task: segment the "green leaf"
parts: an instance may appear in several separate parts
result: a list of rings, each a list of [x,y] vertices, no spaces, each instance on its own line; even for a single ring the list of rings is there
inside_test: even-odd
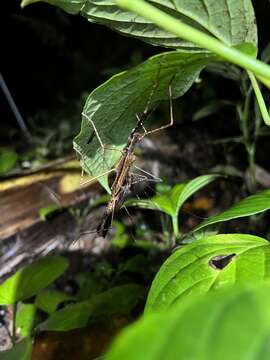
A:
[[[135,284],[130,284],[113,288],[102,293],[89,300],[66,306],[65,308],[54,313],[44,322],[38,326],[39,330],[44,331],[67,331],[86,326],[90,317],[93,318],[103,316],[110,316],[114,314],[127,314],[135,305],[142,292],[142,287]]]
[[[214,175],[203,175],[196,178],[186,183],[178,184],[173,187],[170,191],[161,195],[157,195],[149,199],[145,199],[137,200],[133,199],[125,202],[125,206],[137,206],[141,208],[161,211],[167,213],[169,216],[174,217],[178,216],[178,214],[185,201],[190,197],[197,191],[208,184],[216,179],[219,175],[212,174]]]
[[[202,297],[195,298],[180,304],[168,311],[146,316],[129,327],[120,334],[107,355],[105,360],[136,360],[140,359],[147,360],[165,359],[170,360],[180,359],[213,360],[223,360],[227,359],[238,360],[242,359],[255,360],[268,360],[270,356],[270,348],[269,344],[270,334],[270,309],[269,305],[270,285],[266,284],[258,288],[237,288],[210,293]]]
[[[161,310],[166,309],[176,302],[181,301],[186,297],[192,297],[196,294],[206,293],[210,290],[243,283],[256,284],[262,282],[270,277],[270,269],[267,264],[270,262],[270,247],[268,241],[259,237],[245,234],[228,234],[224,235],[214,235],[192,243],[182,247],[170,256],[162,266],[155,278],[152,284],[148,297],[145,309],[146,313],[155,310]],[[218,257],[228,258],[228,263],[221,269],[217,268],[211,261],[220,259]]]
[[[20,335],[23,337],[30,337],[34,324],[36,312],[36,308],[35,305],[31,304],[22,304],[20,308],[18,310],[16,314],[16,324],[17,328],[19,328]]]
[[[222,213],[211,217],[204,221],[192,230],[193,232],[201,229],[207,226],[218,223],[238,218],[254,215],[265,211],[270,209],[270,190],[265,190],[255,195],[252,195],[243,199],[241,201]]]
[[[28,298],[38,293],[38,291],[45,287],[52,282],[57,278],[67,269],[68,265],[68,261],[66,258],[59,256],[54,256],[45,258],[26,267],[18,271],[12,276],[5,281],[0,285],[0,305],[9,305]]]
[[[120,248],[124,248],[129,245],[130,240],[125,231],[125,227],[122,223],[115,221],[113,221],[113,226],[115,230],[115,232],[114,236],[111,241],[111,244],[116,247]]]
[[[82,165],[85,171],[98,179],[109,193],[107,180],[108,176],[100,177],[113,167],[121,155],[120,150],[126,145],[128,137],[137,123],[136,113],[141,115],[150,101],[150,108],[162,100],[169,100],[169,87],[171,83],[173,99],[183,95],[191,86],[197,78],[200,72],[214,57],[206,53],[179,51],[173,51],[153,56],[143,63],[128,71],[123,72],[111,78],[92,92],[87,99],[83,112],[89,117],[82,116],[81,130],[79,134],[74,140],[74,148],[80,156]],[[93,123],[105,148],[101,147],[98,137],[94,130]],[[144,126],[148,128],[147,122]]]
[[[121,264],[119,265],[118,274],[120,274],[126,272],[136,273],[144,275],[149,272],[148,266],[149,268],[149,263],[146,257],[142,254],[138,254],[127,260]]]
[[[53,203],[45,207],[39,209],[39,215],[42,220],[46,221],[47,217],[56,211],[62,208],[61,207],[61,206]]]
[[[253,8],[250,0],[227,0],[226,2],[219,0],[213,1],[209,0],[199,1],[178,0],[174,1],[168,0],[152,0],[151,4],[156,6],[163,11],[169,14],[183,22],[206,33],[211,35],[228,45],[236,45],[244,42],[257,44],[257,30]],[[132,36],[155,45],[176,48],[186,46],[195,48],[195,44],[190,44],[163,30],[141,17],[121,9],[116,5],[114,0],[54,0],[45,0],[46,2],[60,7],[70,13],[75,14],[80,12],[82,16],[86,17],[89,21],[105,25],[125,35]],[[29,4],[38,0],[23,0],[22,6]]]
[[[104,291],[104,283],[101,282],[99,278],[95,276],[95,274],[87,272],[83,272],[85,273],[80,273],[75,276],[75,280],[79,287],[78,291],[76,295],[76,299],[79,301],[89,299],[93,296],[95,296],[103,291]]]
[[[206,104],[201,108],[193,113],[192,117],[192,121],[198,121],[219,112],[223,110],[223,108],[230,107],[235,107],[235,102],[227,100],[216,99],[212,101],[211,101]]]
[[[45,0],[43,1],[52,5],[55,5],[61,8],[67,12],[71,14],[75,14],[79,13],[82,9],[87,0]],[[23,8],[28,5],[38,2],[40,2],[43,0],[22,0],[21,3],[21,7]]]
[[[39,292],[37,296],[36,295],[35,303],[36,307],[49,314],[53,313],[61,303],[69,300],[73,300],[75,298],[72,296],[56,290],[46,289],[40,292]]]
[[[250,56],[256,59],[258,52],[258,48],[251,43],[243,42],[244,43],[240,43],[236,44],[235,48],[239,50],[245,54]]]
[[[1,352],[0,355],[0,360],[30,360],[32,351],[32,342],[30,338],[25,338],[14,346],[14,347],[9,350]]]
[[[5,149],[0,149],[0,175],[4,175],[10,171],[16,164],[18,160],[18,156],[17,153],[11,150]]]

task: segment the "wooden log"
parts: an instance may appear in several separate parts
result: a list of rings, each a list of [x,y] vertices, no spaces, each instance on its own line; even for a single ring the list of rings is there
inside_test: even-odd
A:
[[[5,180],[0,183],[0,207],[1,211],[0,222],[0,278],[12,272],[18,267],[34,258],[47,254],[55,249],[63,249],[68,247],[76,235],[76,220],[67,210],[69,207],[78,205],[88,199],[94,198],[100,195],[102,189],[97,183],[93,181],[82,187],[81,182],[81,168],[79,164],[76,160],[67,161],[50,167],[46,164],[46,169],[33,173]],[[52,205],[57,205],[61,211],[50,219],[44,220],[40,215],[40,209],[45,208]],[[88,179],[85,176],[84,182]],[[99,212],[98,216],[102,216]]]

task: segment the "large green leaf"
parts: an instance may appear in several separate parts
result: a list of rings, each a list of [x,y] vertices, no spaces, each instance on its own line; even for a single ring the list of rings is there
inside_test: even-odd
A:
[[[83,169],[94,177],[99,176],[113,167],[121,155],[120,149],[124,147],[131,132],[137,123],[136,114],[141,114],[145,109],[150,100],[150,108],[162,100],[168,100],[169,96],[169,85],[171,84],[173,99],[181,96],[187,91],[196,79],[204,66],[215,58],[206,53],[179,51],[175,51],[160,54],[149,59],[143,63],[130,70],[114,76],[91,93],[88,98],[83,111],[88,118],[82,117],[81,131],[74,141],[74,147],[81,157]],[[98,136],[94,136],[94,123],[102,143],[106,146],[105,151],[100,145]],[[107,180],[107,176],[98,179],[108,189]],[[169,123],[169,112],[167,121]],[[147,122],[145,126],[147,129]]]
[[[25,338],[14,346],[14,347],[9,350],[1,352],[0,355],[0,360],[28,360],[31,358],[32,348],[32,340],[29,338]]]
[[[44,322],[39,325],[39,330],[46,331],[67,331],[86,326],[90,317],[109,316],[116,314],[128,314],[138,300],[142,292],[142,287],[135,284],[129,284],[127,285],[119,286],[106,291],[93,297],[89,300],[76,303],[65,307],[65,308],[54,313]]]
[[[156,310],[161,310],[166,309],[176,302],[181,301],[186,297],[193,296],[199,293],[204,293],[210,290],[219,288],[235,284],[248,283],[259,283],[270,277],[270,247],[268,241],[259,237],[245,234],[228,234],[224,235],[217,235],[211,236],[182,247],[170,256],[162,266],[155,278],[152,284],[148,297],[145,310],[146,313]],[[228,259],[227,265],[220,269],[210,262],[221,258]]]
[[[236,288],[210,293],[202,297],[195,298],[180,304],[168,311],[146,316],[120,334],[105,358],[107,360],[136,360],[140,359],[147,360],[165,359],[170,360],[180,359],[213,360],[223,360],[227,359],[234,360],[246,359],[251,360],[268,360],[270,356],[270,309],[269,305],[270,285],[266,284],[258,288]]]
[[[257,30],[253,8],[250,0],[218,0],[214,1],[210,0],[151,0],[150,3],[181,21],[194,27],[219,39],[229,45],[236,45],[240,43],[247,42],[257,45]],[[119,9],[114,0],[52,0],[44,0],[49,3],[61,7],[66,11],[73,14],[80,13],[90,21],[105,25],[125,35],[132,36],[152,44],[175,48],[186,46],[194,46],[159,28],[152,23],[139,16],[133,14],[129,12]],[[29,4],[38,0],[23,0],[22,6]]]
[[[52,282],[57,278],[67,269],[68,265],[68,261],[66,258],[59,256],[54,256],[45,258],[26,267],[18,271],[4,282],[0,286],[0,304],[5,305],[12,304],[21,301],[30,297],[36,294],[40,290],[45,287]]]
[[[257,194],[247,197],[242,200],[227,210],[220,214],[211,217],[204,221],[195,228],[193,229],[193,233],[194,232],[203,228],[207,226],[226,221],[238,218],[243,217],[254,215],[265,211],[270,209],[270,190],[265,190]]]

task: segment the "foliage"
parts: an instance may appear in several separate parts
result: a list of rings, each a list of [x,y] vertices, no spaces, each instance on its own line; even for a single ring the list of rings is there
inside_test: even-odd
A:
[[[191,297],[173,307],[168,311],[159,312],[148,315],[130,327],[119,336],[106,356],[106,360],[139,359],[152,360],[165,358],[169,360],[180,359],[196,359],[200,360],[213,359],[221,360],[226,359],[268,359],[270,354],[269,344],[270,326],[270,316],[268,302],[268,295],[270,295],[270,287],[268,282],[260,287],[250,288],[246,286],[242,287],[213,292],[201,297]]]
[[[171,83],[173,98],[181,97],[187,91],[206,65],[217,60],[215,54],[226,56],[231,53],[230,61],[244,59],[244,65],[240,64],[250,70],[250,63],[254,64],[261,76],[269,76],[270,71],[263,64],[259,64],[251,58],[256,54],[257,38],[257,30],[254,21],[254,12],[250,1],[238,3],[231,1],[226,5],[219,3],[199,3],[195,5],[187,3],[173,5],[171,1],[165,1],[161,8],[165,13],[156,9],[142,2],[122,2],[123,6],[131,7],[133,11],[141,12],[140,16],[135,16],[128,12],[117,7],[117,1],[109,2],[105,1],[97,2],[92,0],[77,2],[57,0],[50,0],[49,3],[56,5],[73,14],[79,13],[89,20],[103,24],[129,35],[134,36],[152,43],[175,48],[187,48],[176,52],[162,53],[152,58],[132,69],[113,77],[90,94],[84,108],[81,131],[74,142],[75,149],[81,157],[83,169],[97,178],[110,193],[107,181],[107,173],[121,156],[119,150],[125,145],[128,135],[136,123],[136,113],[141,115],[150,100],[150,107],[161,100],[168,99],[168,87]],[[159,19],[164,19],[164,25],[175,20],[178,26],[184,26],[182,33],[176,37],[172,30],[157,28],[155,22],[162,28]],[[194,50],[194,46],[206,47],[214,41],[213,53],[208,53],[201,49]],[[153,17],[146,22],[142,19],[146,14]],[[22,6],[29,5],[33,0],[22,1]],[[192,48],[189,39],[184,38],[187,33],[192,39]],[[237,22],[232,16],[237,11]],[[178,36],[189,42],[178,41]],[[94,132],[95,136],[89,144],[88,143]],[[236,45],[240,50],[229,48]],[[101,148],[100,139],[106,148]],[[173,15],[166,19],[166,13]],[[208,33],[220,40],[214,40]],[[222,55],[219,51],[221,45],[223,50]],[[224,22],[220,27],[220,17]],[[201,39],[205,46],[200,45]],[[114,146],[118,151],[111,150]],[[226,6],[230,9],[228,13]]]
[[[172,3],[171,1],[165,0],[160,7],[163,11],[170,14],[179,20],[192,25],[194,28],[199,29],[216,37],[225,43],[231,45],[238,45],[239,43],[246,42],[257,44],[257,30],[254,21],[254,13],[251,2],[242,0],[237,3],[229,0],[227,5],[224,3],[213,3],[209,0],[191,4],[185,1]],[[49,3],[60,7],[66,11],[73,14],[79,13],[90,21],[99,23],[121,32],[126,35],[133,36],[149,43],[166,47],[178,48],[179,47],[190,47],[194,48],[194,44],[187,43],[178,37],[156,26],[153,22],[145,20],[145,16],[137,16],[118,7],[115,1],[109,1],[103,0],[99,1],[93,0],[72,1],[58,0],[50,0]],[[21,6],[25,6],[35,1],[32,0],[24,0]],[[239,16],[237,20],[232,19],[232,14],[238,12]],[[160,5],[159,0],[154,0],[150,2],[154,5]],[[226,6],[230,7],[230,12],[228,12]],[[222,18],[222,26],[219,25]]]
[[[39,330],[48,331],[66,331],[86,326],[90,317],[111,316],[115,314],[128,314],[135,305],[142,290],[142,288],[138,285],[130,284],[113,288],[95,296],[93,299],[87,300],[70,305],[61,310],[53,313],[45,322],[41,323],[38,327]]]
[[[0,149],[0,175],[4,175],[10,171],[16,164],[18,160],[18,155],[14,151],[6,149]]]
[[[78,274],[76,280],[78,287],[77,293],[72,296],[60,291],[47,287],[67,269],[68,261],[65,257],[52,256],[32,264],[17,272],[0,286],[1,304],[13,304],[13,313],[14,329],[24,340],[18,343],[10,350],[0,354],[0,359],[16,359],[20,353],[20,358],[29,359],[32,347],[32,340],[39,331],[67,331],[83,327],[101,318],[107,319],[113,316],[129,316],[136,304],[143,299],[144,293],[142,286],[134,283],[127,283],[116,286],[117,278],[121,284],[121,276],[126,282],[128,278],[123,274],[128,272],[143,273],[140,267],[142,258],[132,258],[125,264],[120,264],[118,269],[113,269],[105,262],[96,267],[96,273],[86,273]],[[14,344],[17,336],[13,332],[12,339]]]
[[[80,134],[74,139],[74,148],[80,154],[84,170],[94,176],[100,176],[110,170],[122,153],[119,150],[123,148],[131,131],[135,126],[137,122],[136,114],[141,115],[146,108],[149,100],[152,108],[159,101],[168,99],[168,95],[169,84],[172,88],[172,94],[174,98],[181,96],[187,91],[197,78],[200,72],[213,56],[206,53],[188,52],[183,50],[164,53],[154,56],[143,63],[132,69],[116,75],[110,79],[91,93],[87,100],[83,110],[83,115]],[[89,144],[89,138],[94,132],[93,123],[105,148],[101,148],[97,134]],[[108,175],[97,178],[108,190],[107,179]],[[114,146],[116,150],[112,149]]]
[[[227,210],[220,214],[211,217],[204,221],[196,227],[193,231],[197,231],[205,227],[218,223],[241,217],[250,216],[263,212],[270,209],[270,190],[265,190],[259,193],[245,198]]]
[[[14,360],[18,359],[23,360],[28,360],[31,358],[32,346],[32,342],[30,338],[26,338],[24,339],[18,343],[11,349],[0,353],[0,359],[3,360]]]
[[[181,183],[176,185],[171,189],[169,189],[160,195],[156,195],[150,199],[142,199],[138,200],[134,199],[126,201],[125,206],[137,206],[141,208],[161,211],[167,214],[171,217],[175,237],[179,238],[180,234],[178,226],[178,221],[179,213],[185,201],[201,188],[216,179],[219,175],[204,175],[196,178],[186,183],[187,184]]]
[[[117,162],[132,130],[136,125],[139,117],[147,110],[154,109],[160,101],[167,100],[169,87],[173,98],[179,98],[187,92],[206,66],[214,63],[223,64],[227,61],[245,70],[249,85],[245,94],[247,102],[238,109],[243,142],[250,157],[250,167],[254,166],[254,146],[250,146],[248,118],[246,114],[250,106],[249,98],[253,88],[257,101],[258,117],[263,119],[266,125],[270,125],[270,118],[257,79],[270,88],[270,67],[257,59],[257,29],[251,0],[216,2],[208,0],[184,1],[100,0],[46,0],[51,4],[55,5],[72,14],[80,14],[90,21],[100,23],[124,34],[138,38],[151,44],[169,47],[174,50],[156,55],[133,68],[114,76],[91,93],[84,106],[80,134],[74,139],[74,148],[80,155],[83,169],[97,178],[109,193],[108,174]],[[270,318],[268,302],[269,288],[269,243],[261,237],[243,234],[221,234],[199,238],[191,244],[183,245],[170,256],[156,275],[147,298],[144,317],[120,335],[107,355],[106,359],[174,359],[180,357],[194,359],[245,359],[269,359],[269,341]],[[131,260],[121,264],[117,270],[105,263],[103,268],[95,269],[102,273],[102,281],[96,276],[88,278],[78,277],[79,290],[75,297],[44,289],[67,269],[67,260],[61,257],[48,258],[19,271],[0,286],[0,303],[13,305],[14,320],[21,328],[21,334],[27,337],[2,356],[13,360],[20,354],[28,359],[31,346],[30,338],[39,330],[65,331],[85,326],[95,318],[117,314],[129,314],[142,294],[142,288],[139,284],[115,282],[124,273],[144,274],[147,262],[145,257],[135,257]],[[179,239],[178,217],[183,203],[198,190],[215,179],[217,175],[203,175],[183,184],[179,184],[150,200],[130,201],[129,204],[151,209],[158,209],[171,217],[175,236]],[[255,195],[249,196],[222,213],[211,217],[195,228],[194,232],[213,224],[245,216],[249,216],[269,210],[269,189]],[[123,225],[118,223],[114,244],[124,248],[128,242]],[[49,314],[44,321],[36,325],[34,316],[38,308]],[[21,303],[35,295],[33,305]],[[23,7],[38,0],[23,0]],[[21,306],[17,312],[18,301]]]
[[[193,296],[235,284],[257,284],[269,279],[270,274],[266,265],[270,260],[270,249],[268,241],[258,237],[250,235],[238,234],[227,234],[211,236],[187,245],[174,252],[164,263],[153,281],[148,297],[145,309],[146,313],[159,310],[164,310],[187,297]],[[222,261],[227,259],[228,263],[223,265]],[[250,268],[250,262],[252,258],[252,268]],[[212,260],[216,260],[216,266],[215,262],[211,265]],[[219,261],[221,268],[217,267]]]
[[[66,270],[68,266],[68,262],[66,258],[58,256],[54,256],[43,259],[31,265],[20,270],[0,285],[0,305],[6,305],[13,304],[31,297],[31,296],[35,295],[43,288],[44,288],[52,282],[58,277]]]
[[[181,214],[181,208],[186,200],[202,187],[208,183],[216,179],[218,175],[203,175],[192,180],[187,183],[180,183],[160,194],[154,196],[148,199],[131,199],[126,201],[125,206],[136,206],[140,208],[164,212],[171,217],[174,231],[175,237],[179,239],[186,237],[204,228],[209,227],[212,225],[239,218],[255,215],[270,209],[270,205],[269,198],[270,192],[269,190],[265,190],[257,194],[246,197],[231,207],[220,214],[214,215],[203,221],[197,226],[191,230],[190,234],[184,234],[179,232],[178,225],[179,211]]]

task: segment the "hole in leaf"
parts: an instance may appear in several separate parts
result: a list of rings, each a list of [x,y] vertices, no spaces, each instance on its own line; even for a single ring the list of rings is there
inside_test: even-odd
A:
[[[232,260],[236,255],[234,252],[233,254],[219,255],[214,257],[209,260],[209,265],[216,270],[221,270],[225,268]]]

